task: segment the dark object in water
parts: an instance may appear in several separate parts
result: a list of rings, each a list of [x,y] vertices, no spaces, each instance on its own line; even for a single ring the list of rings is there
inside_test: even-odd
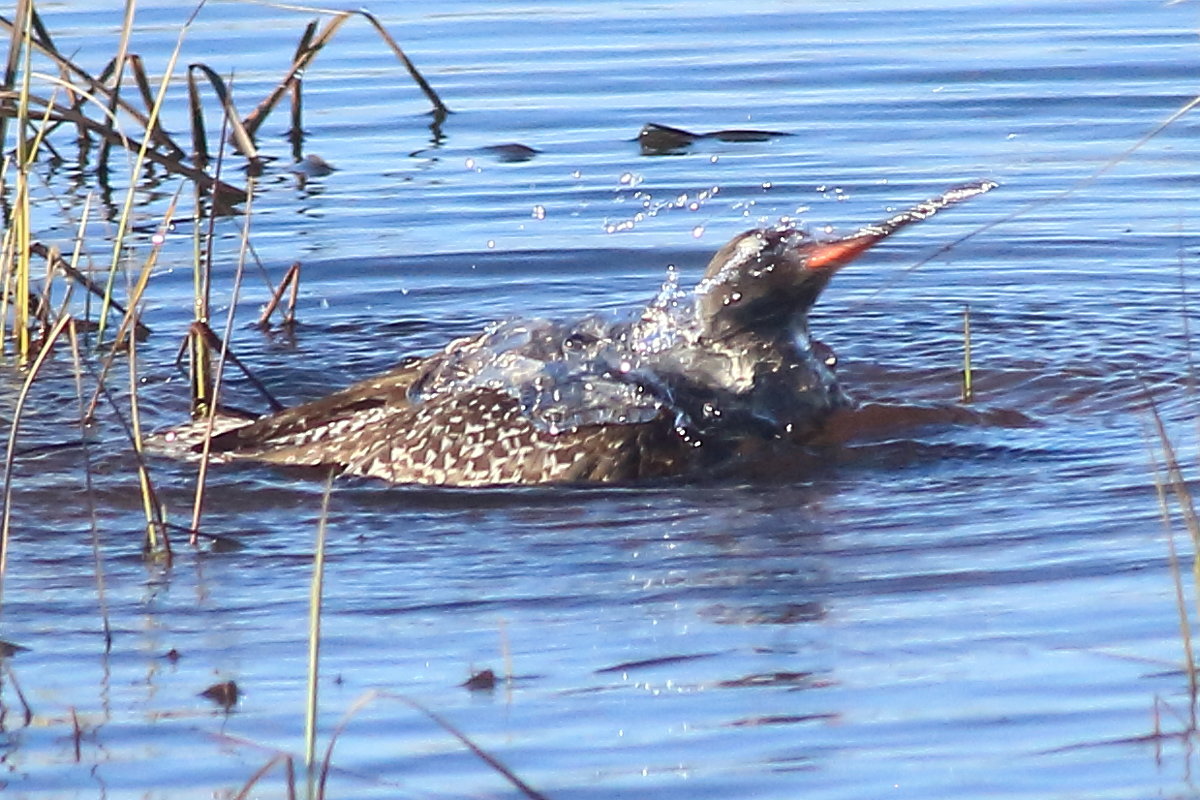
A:
[[[28,652],[29,648],[8,641],[0,640],[0,659],[12,657],[20,652]]]
[[[643,155],[666,155],[683,153],[695,142],[701,139],[714,139],[731,142],[758,142],[792,135],[780,132],[740,129],[723,130],[706,133],[695,133],[682,129],[654,123],[647,123],[639,133],[637,139]]]
[[[376,477],[392,482],[463,486],[565,482],[626,482],[694,473],[741,459],[753,460],[772,448],[804,446],[833,412],[852,405],[833,374],[831,350],[809,337],[807,313],[836,271],[886,237],[949,206],[995,188],[995,182],[978,182],[957,188],[843,238],[823,242],[792,228],[751,230],[736,237],[716,252],[696,289],[685,293],[670,277],[657,298],[639,313],[620,319],[591,317],[568,324],[539,320],[512,320],[494,324],[479,335],[456,340],[438,354],[406,360],[394,369],[323,398],[253,420],[220,420],[210,453],[218,460],[249,459],[287,465],[334,466],[346,474]],[[158,437],[159,446],[193,454],[202,451],[204,425],[195,423]]]
[[[490,669],[486,669],[472,674],[470,678],[461,685],[471,691],[493,691],[497,683],[497,679],[495,673]]]
[[[506,144],[494,145],[483,147],[483,151],[495,156],[499,161],[507,163],[515,163],[529,161],[542,151],[519,143],[508,143]]]
[[[240,694],[239,688],[234,681],[227,681],[210,686],[198,694],[216,704],[227,711],[237,704]]]
[[[315,154],[308,154],[301,160],[295,163],[289,171],[303,178],[325,177],[336,171],[336,167],[332,166],[320,156]]]

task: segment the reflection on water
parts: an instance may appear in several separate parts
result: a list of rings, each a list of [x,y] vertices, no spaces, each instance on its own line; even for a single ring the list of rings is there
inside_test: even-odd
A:
[[[407,4],[383,19],[454,110],[435,137],[420,94],[366,26],[346,25],[305,74],[305,149],[338,168],[296,186],[283,114],[259,132],[270,161],[255,197],[254,246],[272,274],[301,259],[300,325],[287,336],[249,328],[268,290],[247,281],[234,348],[285,403],[312,398],[509,317],[608,317],[653,295],[669,265],[689,286],[716,245],[749,228],[787,222],[834,235],[961,181],[996,178],[1004,189],[883,246],[838,276],[812,317],[813,334],[838,353],[838,378],[861,403],[805,460],[745,474],[624,489],[433,490],[342,480],[331,497],[322,658],[320,741],[369,689],[417,698],[550,797],[1185,796],[1194,793],[1189,714],[1169,569],[1143,435],[1147,392],[1180,437],[1192,431],[1184,296],[1192,291],[1195,139],[1186,116],[1092,184],[961,244],[915,271],[906,270],[938,247],[1090,175],[1184,103],[1193,89],[1197,48],[1187,5],[952,2],[937,9],[870,2],[805,6],[752,0],[732,14],[724,4],[578,4],[569,8]],[[322,476],[236,464],[209,475],[204,526],[244,545],[233,552],[177,546],[173,565],[144,563],[135,461],[111,409],[81,432],[73,363],[65,354],[45,367],[19,444],[39,450],[16,461],[0,639],[30,648],[5,659],[0,689],[0,787],[11,797],[231,797],[275,754],[302,752],[307,595]],[[518,796],[498,775],[412,707],[380,695],[348,723],[335,748],[329,791],[343,797]],[[283,75],[305,20],[255,5],[226,4],[203,11],[183,55],[235,76],[239,103],[251,108]],[[172,365],[191,310],[190,235],[168,235],[145,305],[152,336],[138,347],[144,425],[162,428],[187,416],[186,385]],[[59,46],[100,72],[121,21],[84,1],[40,8]],[[37,236],[68,250],[95,165],[49,167],[38,194]],[[155,72],[166,61],[186,9],[145,5],[133,45]],[[190,516],[196,466],[154,460],[151,474],[172,522]],[[693,133],[752,130],[790,134],[771,138],[704,136],[672,156],[643,155],[637,133],[652,122]],[[219,220],[214,302],[227,303],[241,219]],[[104,265],[115,202],[100,196],[87,235],[92,260]],[[971,305],[975,402],[960,404],[963,305]],[[138,197],[137,225],[156,223],[176,185],[163,183]],[[0,415],[10,418],[24,374],[8,365],[0,373]],[[243,693],[229,714],[197,695],[231,679]],[[482,668],[513,676],[489,694],[461,685]],[[128,375],[119,359],[109,385],[120,409]],[[253,406],[254,392],[231,376],[230,401]],[[259,784],[262,796],[286,795],[277,770]],[[167,127],[185,129],[182,86]],[[76,145],[56,140],[69,164]],[[26,725],[18,686],[34,715]]]

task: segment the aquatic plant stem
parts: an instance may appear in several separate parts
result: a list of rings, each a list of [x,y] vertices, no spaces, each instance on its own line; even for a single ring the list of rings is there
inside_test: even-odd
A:
[[[4,507],[0,513],[0,610],[3,606],[4,586],[10,542],[13,469],[20,422],[33,383],[56,341],[71,320],[70,316],[62,316],[57,321],[43,342],[26,375],[12,413],[12,420],[5,457],[2,497]]]
[[[305,762],[308,792],[308,797],[312,798],[316,780],[315,760],[319,673],[319,661],[326,535],[329,504],[335,472],[332,468],[328,474],[323,494],[320,515],[318,522],[309,601],[309,637],[307,673],[308,677],[305,712]]]
[[[141,175],[153,137],[152,132],[155,127],[180,55],[185,37],[206,1],[201,0],[181,28],[175,45],[161,79],[157,96],[148,116],[147,125],[131,171],[131,182],[127,190],[122,210],[117,220],[117,229],[114,235],[113,248],[104,298],[98,320],[97,341],[103,341],[107,315],[115,282],[115,276],[119,268],[133,206],[138,187],[137,176]]]
[[[972,357],[972,349],[970,308],[968,303],[963,309],[963,342],[964,360],[962,382],[962,401],[965,403],[973,400]]]
[[[1178,617],[1181,643],[1184,651],[1185,667],[1188,678],[1190,705],[1190,727],[1195,730],[1197,723],[1197,713],[1196,702],[1200,688],[1196,671],[1191,627],[1182,576],[1182,571],[1175,542],[1175,534],[1169,507],[1164,476],[1150,442],[1149,436],[1145,435],[1159,510],[1163,524],[1168,550],[1168,561],[1173,583],[1175,604]]]
[[[218,401],[225,364],[231,350],[229,343],[232,337],[233,325],[245,268],[245,263],[249,247],[250,228],[252,217],[253,189],[256,178],[249,176],[247,185],[248,193],[244,215],[240,249],[225,327],[221,340],[223,344],[213,377],[211,398],[207,412],[206,429],[202,445],[190,528],[191,532],[190,544],[196,545],[205,494],[205,489],[211,451],[211,443],[218,407]]]
[[[1166,482],[1171,488],[1186,529],[1191,537],[1194,553],[1200,552],[1200,523],[1190,490],[1179,463],[1175,449],[1149,388],[1143,384],[1143,390],[1163,455],[1165,466]],[[1198,697],[1198,686],[1190,631],[1186,610],[1182,613],[1181,623],[1189,680],[1191,703],[1192,729],[1196,727],[1196,705]],[[1200,589],[1200,558],[1193,558],[1192,567],[1193,587]],[[1173,549],[1173,539],[1169,546]],[[1195,601],[1200,603],[1200,597]]]

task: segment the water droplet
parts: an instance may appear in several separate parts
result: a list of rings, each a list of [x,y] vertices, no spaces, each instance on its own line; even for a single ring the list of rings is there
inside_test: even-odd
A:
[[[496,245],[495,241],[490,239],[487,242],[487,248],[490,249],[494,249]]]
[[[546,211],[545,207],[539,204],[534,206],[532,210],[532,217],[540,220],[545,219],[546,215]]]
[[[465,159],[465,167],[468,169],[474,169],[476,165],[475,158],[469,157]]]
[[[705,231],[704,225],[697,225],[692,230],[692,236],[697,239],[702,237]]]

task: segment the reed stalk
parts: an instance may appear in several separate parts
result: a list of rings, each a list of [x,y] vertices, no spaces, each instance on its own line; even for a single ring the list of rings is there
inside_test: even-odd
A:
[[[971,402],[973,398],[972,351],[970,305],[966,304],[963,309],[963,348],[964,356],[962,380],[962,403]]]
[[[235,315],[245,269],[245,264],[249,247],[254,177],[250,176],[248,180],[248,197],[243,219],[243,226],[239,254],[224,332],[221,340],[223,344],[212,381],[212,397],[207,410],[206,429],[202,445],[191,519],[191,544],[196,544],[204,501],[212,438],[218,411],[218,401],[225,364],[230,355],[229,343],[232,338]]]
[[[159,85],[158,93],[148,116],[145,130],[131,172],[131,179],[117,223],[105,294],[99,317],[97,340],[103,342],[107,314],[110,306],[116,275],[120,267],[123,250],[138,186],[136,178],[141,174],[151,145],[153,129],[156,125],[188,31],[206,0],[201,0],[181,28]]]
[[[322,499],[316,537],[312,577],[310,585],[307,680],[307,688],[305,710],[305,762],[308,792],[308,797],[312,798],[316,776],[316,736],[318,704],[319,662],[326,537],[329,506],[335,472],[332,468],[327,477]]]
[[[1147,437],[1148,451],[1160,515],[1164,526],[1168,552],[1168,561],[1174,589],[1174,597],[1178,619],[1180,638],[1184,653],[1184,661],[1188,679],[1190,703],[1190,718],[1189,729],[1195,730],[1197,726],[1197,709],[1196,698],[1200,695],[1191,627],[1181,565],[1175,541],[1175,531],[1169,506],[1165,477],[1153,448],[1149,446],[1149,437]]]
[[[16,448],[21,420],[30,395],[33,383],[53,348],[55,342],[65,329],[71,320],[70,316],[62,316],[57,321],[45,339],[28,369],[14,407],[5,456],[3,485],[2,490],[3,508],[0,512],[0,610],[3,606],[4,589],[10,542],[13,478]]]

